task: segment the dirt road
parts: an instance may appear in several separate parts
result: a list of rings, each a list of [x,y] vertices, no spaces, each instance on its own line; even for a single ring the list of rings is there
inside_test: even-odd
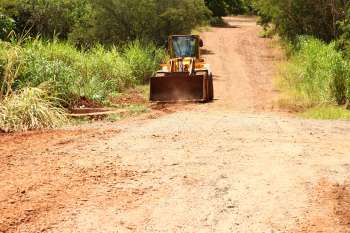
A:
[[[257,37],[259,30],[252,18],[228,18],[230,27],[213,29],[203,34],[206,56],[215,72],[216,102],[203,105],[189,105],[174,112],[163,114],[155,111],[136,119],[113,123],[96,123],[88,128],[29,133],[22,135],[0,136],[0,232],[80,232],[84,233],[109,232],[151,232],[221,233],[230,232],[252,233],[269,232],[350,232],[350,160],[350,123],[343,121],[322,121],[304,120],[274,111],[273,102],[278,93],[274,91],[272,81],[275,71],[274,66],[281,58],[280,52],[272,46],[270,40]]]

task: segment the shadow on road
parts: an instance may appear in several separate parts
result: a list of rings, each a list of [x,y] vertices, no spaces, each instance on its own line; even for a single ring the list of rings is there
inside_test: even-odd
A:
[[[235,25],[225,24],[227,25],[219,26],[214,26],[214,28],[224,28],[229,29],[227,28],[237,29],[241,28],[241,26]]]
[[[201,49],[201,54],[204,55],[215,55],[215,53],[210,50],[206,49]]]

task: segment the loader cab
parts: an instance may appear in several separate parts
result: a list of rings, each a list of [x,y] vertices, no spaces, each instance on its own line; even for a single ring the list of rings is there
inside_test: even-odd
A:
[[[192,57],[198,59],[199,59],[200,55],[200,47],[203,47],[203,41],[198,37],[200,36],[192,35],[177,35],[169,37],[168,42],[168,49],[170,56],[170,58],[177,58]]]

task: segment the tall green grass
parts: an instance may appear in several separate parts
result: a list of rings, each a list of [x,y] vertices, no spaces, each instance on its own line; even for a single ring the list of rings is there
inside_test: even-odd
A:
[[[147,82],[150,76],[157,70],[160,61],[164,58],[164,51],[152,45],[144,45],[138,41],[130,43],[123,48],[118,49],[116,48],[106,49],[101,46],[97,46],[87,51],[82,51],[67,43],[61,42],[45,42],[37,40],[27,42],[22,46],[0,42],[0,55],[1,95],[7,95],[12,89],[17,90],[26,87],[36,87],[46,82],[50,89],[51,94],[61,99],[65,105],[73,105],[82,97],[99,102],[103,102],[111,93],[120,92],[141,83]]]
[[[334,43],[327,44],[317,39],[309,37],[300,37],[296,52],[291,56],[289,61],[282,67],[280,85],[282,89],[286,91],[291,98],[299,101],[308,106],[313,106],[325,103],[330,103],[345,104],[350,98],[350,65],[348,61],[343,58],[341,52],[337,51]]]
[[[17,93],[6,97],[1,103],[0,108],[0,130],[6,132],[12,132],[48,128],[54,128],[60,126],[67,121],[67,119],[64,110],[55,104],[56,101],[44,90],[37,88],[25,88]]]
[[[22,64],[20,56],[21,56],[22,50],[19,46],[12,46],[12,45],[8,43],[4,42],[0,43],[0,72],[1,76],[0,81],[0,100],[12,93],[12,88],[18,76],[19,76],[21,64]]]
[[[125,60],[131,67],[133,76],[134,76],[139,84],[144,84],[148,82],[150,78],[159,67],[159,65],[164,59],[166,55],[165,50],[157,48],[154,44],[145,44],[138,40],[131,42],[124,47],[123,52],[123,56]]]
[[[132,70],[130,66],[116,49],[107,50],[100,46],[97,46],[89,51],[79,51],[71,45],[62,42],[46,43],[39,41],[35,41],[26,45],[22,55],[25,66],[18,81],[20,88],[29,86],[35,87],[44,82],[49,82],[54,95],[65,101],[67,105],[72,105],[82,97],[96,101],[101,102],[107,98],[110,93],[122,91],[127,88],[133,86],[136,82],[135,78],[132,74]]]
[[[35,115],[35,110],[40,110],[39,106],[46,108],[52,107],[50,103],[54,105],[58,104],[65,107],[75,106],[81,100],[90,100],[101,103],[106,103],[110,96],[140,84],[146,83],[151,75],[157,70],[159,63],[165,56],[163,50],[151,44],[144,44],[138,41],[131,43],[120,48],[113,47],[108,49],[98,45],[88,50],[80,50],[65,42],[45,42],[37,38],[36,40],[26,40],[20,43],[9,43],[0,41],[0,104],[7,107],[1,110],[2,118],[1,127],[7,131],[23,129],[32,129],[55,125],[55,123],[48,124],[44,118],[55,120],[60,118],[55,115],[58,111],[55,107],[52,114]],[[42,123],[28,124],[20,122],[29,122],[26,112]],[[40,95],[37,88],[45,87],[45,92],[50,98]],[[25,98],[34,96],[28,103]],[[17,108],[11,108],[12,103],[16,103]],[[33,108],[23,107],[32,105],[37,107]],[[43,102],[39,102],[40,98],[43,98]],[[18,128],[14,127],[18,122]]]

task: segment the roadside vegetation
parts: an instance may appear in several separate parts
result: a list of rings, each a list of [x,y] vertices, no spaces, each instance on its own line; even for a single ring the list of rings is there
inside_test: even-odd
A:
[[[301,116],[305,118],[313,119],[326,120],[350,120],[350,111],[345,108],[341,106],[329,105],[318,105],[318,106],[310,108],[300,113]]]
[[[263,26],[264,30],[263,35],[268,36],[272,36],[277,33],[283,42],[288,58],[287,62],[282,65],[279,80],[279,84],[284,94],[284,98],[280,101],[282,105],[303,112],[302,116],[308,116],[317,118],[332,119],[339,117],[340,119],[348,118],[348,113],[350,97],[350,5],[348,1],[337,0],[335,1],[327,1],[297,0],[291,2],[287,0],[276,1],[274,0],[254,0],[251,2],[257,14],[261,17],[259,23]]]
[[[342,110],[349,108],[350,96],[350,3],[340,0],[317,3],[311,0],[306,1],[244,0],[109,0],[94,1],[90,0],[0,0],[0,131],[12,132],[24,130],[56,127],[70,120],[65,115],[76,107],[84,106],[90,103],[95,106],[117,106],[112,101],[127,91],[140,85],[147,85],[149,79],[158,68],[159,63],[166,58],[164,47],[168,34],[189,34],[194,28],[210,24],[214,26],[226,26],[222,17],[232,14],[256,14],[260,16],[260,23],[265,29],[264,36],[279,35],[284,43],[289,56],[288,62],[282,67],[279,84],[291,103],[305,111],[311,108],[318,111],[325,111],[326,106],[341,106]],[[137,105],[136,109],[144,109]]]
[[[0,71],[2,78],[0,84],[1,89],[0,98],[3,105],[11,105],[11,108],[1,108],[0,128],[4,131],[17,131],[22,128],[24,130],[30,129],[47,128],[47,124],[31,124],[18,126],[16,121],[12,121],[11,117],[24,117],[23,113],[27,108],[20,104],[21,99],[29,108],[31,103],[37,106],[32,111],[41,108],[45,108],[48,116],[57,112],[57,108],[71,109],[82,104],[86,104],[86,101],[103,105],[109,105],[109,98],[130,88],[146,83],[148,78],[157,69],[158,65],[164,57],[164,50],[151,44],[144,45],[138,41],[131,42],[120,48],[112,47],[108,49],[98,44],[88,50],[80,50],[67,42],[55,41],[44,41],[40,39],[26,41],[22,43],[10,42],[0,42]],[[23,93],[47,93],[47,95],[34,95],[36,98],[27,98]],[[52,126],[57,126],[55,117],[47,117]],[[44,121],[44,115],[36,120]],[[33,119],[38,115],[29,113]],[[44,101],[37,101],[42,97]],[[19,104],[12,105],[13,101]],[[12,128],[8,126],[11,121]]]
[[[15,94],[4,99],[0,107],[0,126],[3,131],[8,132],[47,128],[53,128],[58,127],[67,122],[65,112],[47,92],[39,88],[25,88]]]
[[[211,11],[212,12],[212,16],[210,19],[210,25],[216,27],[223,27],[227,25],[223,19],[224,16],[240,14],[246,14],[253,13],[252,5],[250,1],[251,0],[205,0],[205,2],[208,7]]]
[[[106,107],[121,107],[129,109],[131,113],[144,112],[145,107],[141,100],[135,104],[128,100],[126,104],[121,103],[120,98],[131,89],[148,84],[149,79],[159,67],[159,63],[166,58],[164,46],[169,34],[188,34],[195,28],[208,24],[215,16],[219,22],[222,16],[233,13],[243,12],[241,1],[179,0],[102,0],[98,1],[88,0],[0,0],[0,131],[11,132],[35,129],[52,128],[65,124],[69,121],[67,114],[78,107],[91,106]],[[136,88],[141,91],[146,88]],[[111,118],[116,119],[120,116]]]
[[[299,37],[297,43],[297,48],[287,62],[282,68],[280,73],[281,75],[280,85],[284,91],[288,92],[289,96],[296,100],[301,104],[305,106],[314,106],[320,104],[329,104],[336,103],[340,105],[346,104],[350,98],[349,86],[350,76],[350,63],[344,58],[342,53],[336,49],[336,45],[334,42],[328,44],[318,39],[311,37]]]
[[[145,85],[153,74],[158,68],[160,62],[165,59],[165,51],[163,45],[168,34],[189,33],[194,27],[204,24],[209,20],[211,13],[202,0],[155,1],[147,0],[105,0],[101,1],[79,0],[54,0],[46,1],[36,0],[32,1],[24,0],[0,0],[0,105],[0,130],[7,132],[56,127],[67,122],[66,114],[73,108],[87,105],[100,106],[112,106],[114,98],[124,92],[139,85]],[[130,104],[131,112],[141,112],[142,107],[136,107]]]

